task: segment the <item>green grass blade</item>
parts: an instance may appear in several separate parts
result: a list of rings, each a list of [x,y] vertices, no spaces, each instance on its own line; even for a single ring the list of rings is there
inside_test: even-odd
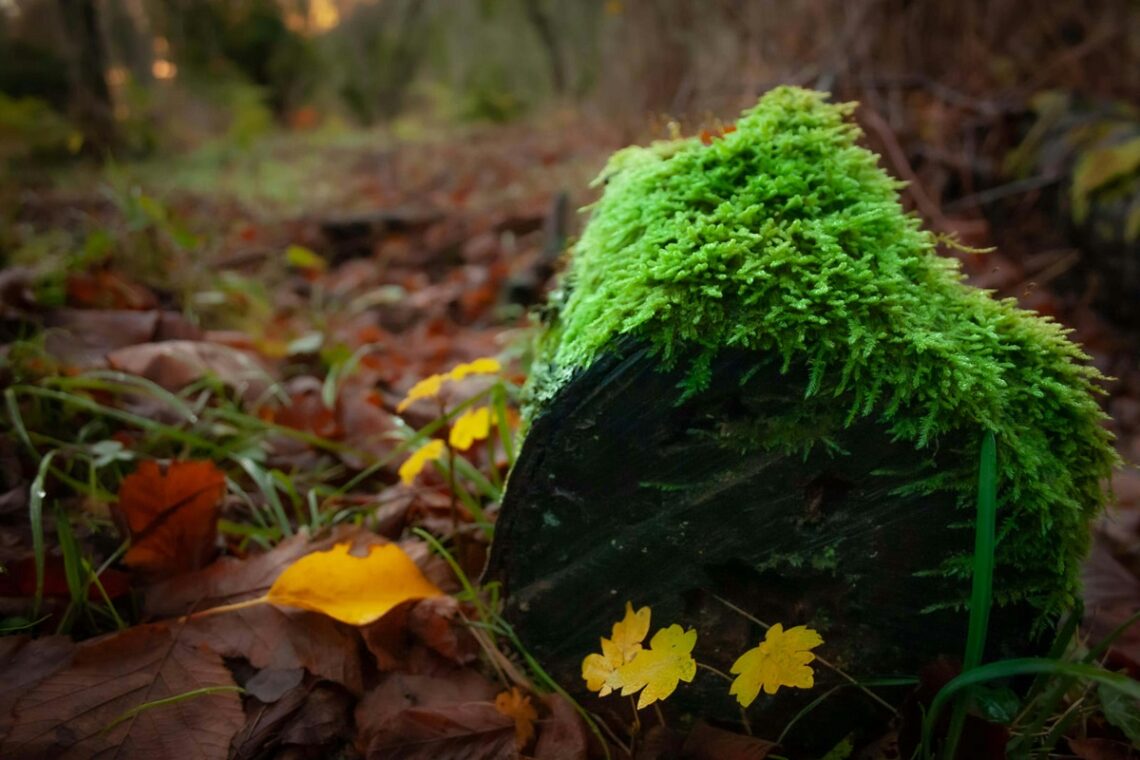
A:
[[[148,702],[138,705],[122,713],[102,729],[102,733],[106,733],[121,723],[134,717],[144,711],[174,704],[199,697],[219,693],[231,692],[244,693],[246,689],[235,685],[217,686],[200,688],[169,697]]]
[[[972,588],[966,649],[963,662],[963,673],[980,665],[983,659],[992,600],[992,587],[996,525],[997,484],[996,441],[992,431],[987,431],[983,437],[980,457]],[[959,700],[952,714],[943,755],[948,760],[955,758],[960,737],[965,724],[967,704],[965,700]]]
[[[1025,675],[1048,674],[1081,678],[1105,685],[1135,699],[1140,699],[1140,683],[1125,676],[1107,671],[1092,665],[1039,658],[1025,658],[995,662],[981,666],[963,673],[944,686],[934,698],[923,722],[921,749],[923,758],[930,758],[933,730],[942,709],[964,689],[985,682]]]
[[[46,497],[45,480],[56,452],[52,450],[42,459],[36,476],[31,486],[29,498],[29,517],[32,534],[33,548],[36,577],[32,618],[38,618],[43,601],[45,568],[45,550],[43,520],[43,502]]]

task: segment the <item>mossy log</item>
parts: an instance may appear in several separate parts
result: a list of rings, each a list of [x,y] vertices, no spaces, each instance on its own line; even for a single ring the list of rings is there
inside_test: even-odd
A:
[[[899,206],[898,187],[857,142],[850,105],[829,105],[821,93],[780,87],[714,140],[677,140],[618,151],[601,176],[607,187],[576,247],[537,348],[524,443],[504,498],[487,576],[505,584],[508,616],[532,652],[562,683],[584,697],[579,665],[630,602],[653,606],[654,628],[674,623],[698,629],[697,660],[725,671],[761,634],[734,606],[767,623],[808,624],[823,634],[822,657],[855,679],[910,674],[940,655],[959,656],[965,643],[980,440],[988,430],[999,445],[999,509],[990,657],[1030,652],[1076,597],[1078,567],[1088,545],[1088,521],[1104,504],[1103,482],[1116,459],[1095,396],[1100,376],[1057,325],[964,284],[955,262],[935,253],[936,240]],[[854,688],[840,690],[799,727],[801,742],[829,740],[873,714],[877,704]],[[817,668],[817,688],[762,697],[749,713],[755,723],[779,730],[798,710],[844,678],[833,669]],[[666,706],[728,721],[740,717],[726,684],[704,671]]]

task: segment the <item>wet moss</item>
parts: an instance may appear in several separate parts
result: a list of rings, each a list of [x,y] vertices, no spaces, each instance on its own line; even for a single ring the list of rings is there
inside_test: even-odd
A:
[[[783,368],[806,368],[803,393],[815,416],[840,416],[845,426],[870,417],[917,450],[936,449],[942,440],[980,439],[982,430],[994,430],[1000,444],[999,566],[1021,570],[1021,582],[1011,581],[996,593],[1001,603],[1028,602],[1048,614],[1072,604],[1080,561],[1087,549],[1089,520],[1105,503],[1102,486],[1116,459],[1095,398],[1102,378],[1056,323],[965,284],[956,261],[936,254],[934,238],[898,202],[900,184],[879,168],[876,155],[856,144],[861,132],[850,118],[855,104],[829,104],[822,93],[787,87],[773,90],[740,116],[735,129],[707,145],[694,137],[616,152],[598,181],[607,184],[573,255],[540,346],[530,387],[533,414],[575,375],[626,338],[648,342],[664,370],[683,369],[679,398],[702,394],[709,382],[711,361],[724,349],[745,349]],[[961,466],[914,483],[915,492],[955,489],[968,510],[977,450],[966,445]],[[819,443],[803,426],[767,426],[764,446],[806,448]],[[944,563],[938,571],[952,577],[969,577],[969,556]]]

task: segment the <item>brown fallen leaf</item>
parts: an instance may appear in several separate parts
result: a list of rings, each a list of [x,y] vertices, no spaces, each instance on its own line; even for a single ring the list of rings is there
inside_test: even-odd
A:
[[[534,750],[534,760],[585,760],[587,756],[589,741],[584,723],[580,715],[566,699],[556,694],[544,696],[544,702],[550,710],[550,716],[541,722],[538,740]]]
[[[69,638],[64,636],[48,636],[34,640],[24,636],[0,636],[0,671],[5,675],[0,681],[0,736],[7,732],[8,717],[15,703],[27,689],[51,675],[69,666],[77,645]]]
[[[100,269],[90,272],[69,274],[66,281],[66,292],[69,305],[83,308],[104,309],[142,310],[152,309],[159,303],[156,295],[148,288],[124,275],[108,269]]]
[[[1140,757],[1140,753],[1126,743],[1103,738],[1087,738],[1083,739],[1068,739],[1069,747],[1073,754],[1081,760],[1135,760]]]
[[[460,610],[458,601],[452,596],[444,596],[422,600],[412,605],[407,618],[408,630],[414,637],[439,654],[458,664],[469,664],[476,659],[480,650],[478,642],[464,624],[465,620]]]
[[[0,757],[77,760],[99,756],[212,759],[228,757],[230,740],[244,723],[240,699],[234,691],[192,694],[203,689],[235,686],[220,656],[204,648],[189,644],[164,625],[144,625],[77,645],[71,665],[25,688],[1,724]],[[138,709],[151,703],[185,695],[179,701]]]
[[[121,348],[108,354],[107,360],[111,368],[146,378],[168,390],[177,391],[206,376],[213,376],[232,389],[249,405],[264,399],[272,382],[267,370],[253,354],[215,343],[187,340],[171,340]]]
[[[374,736],[364,752],[368,760],[389,760],[397,757],[403,760],[510,760],[521,757],[516,747],[514,721],[501,713],[490,703],[476,702],[429,708],[412,708],[403,711],[396,716],[390,728]]]
[[[343,741],[349,734],[350,721],[352,712],[352,698],[342,690],[330,685],[318,685],[309,694],[297,712],[285,727],[279,742],[284,745],[298,745],[309,748],[322,746],[339,740]]]
[[[498,690],[486,677],[471,669],[446,669],[434,674],[411,674],[396,672],[386,674],[377,686],[365,694],[355,708],[355,721],[358,728],[357,747],[363,751],[370,744],[374,736],[391,734],[393,726],[402,712],[415,707],[436,708],[472,702],[490,703]]]
[[[45,347],[49,354],[67,365],[83,368],[107,367],[107,353],[133,345],[178,339],[197,340],[201,335],[201,331],[176,312],[159,311],[99,310],[56,309],[44,318],[49,329],[45,334]]]
[[[151,579],[167,577],[204,567],[215,552],[216,528],[221,498],[225,490],[224,474],[210,461],[177,461],[165,465],[148,459],[121,483],[115,513],[127,527],[132,543],[123,562]]]
[[[359,637],[354,629],[319,614],[277,609],[267,604],[216,615],[190,619],[181,635],[186,641],[209,648],[226,657],[243,657],[255,667],[287,670],[300,667],[317,676],[344,685],[351,693],[360,694],[363,690]]]
[[[685,741],[682,755],[693,760],[763,760],[779,747],[776,743],[716,728],[700,720],[692,729]]]

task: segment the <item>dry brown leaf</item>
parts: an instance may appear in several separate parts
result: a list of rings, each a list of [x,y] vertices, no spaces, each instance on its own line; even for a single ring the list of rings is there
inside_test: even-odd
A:
[[[550,711],[550,716],[540,724],[540,733],[534,751],[534,760],[586,760],[589,742],[584,722],[572,705],[564,698],[556,694],[550,694],[543,699]]]
[[[290,744],[308,747],[320,746],[348,737],[352,710],[352,698],[342,690],[332,686],[320,685],[313,689],[297,712],[285,727],[280,738],[281,744]]]
[[[113,369],[144,377],[171,391],[177,391],[206,376],[213,376],[232,389],[248,404],[264,399],[271,384],[271,378],[262,364],[253,354],[219,344],[202,341],[172,340],[125,347],[109,353],[106,359]]]
[[[753,737],[740,734],[713,727],[702,721],[696,724],[685,741],[683,752],[684,756],[693,760],[763,760],[778,748],[778,744]]]
[[[355,711],[355,721],[358,728],[357,746],[364,750],[375,735],[390,734],[397,717],[405,710],[417,707],[436,708],[471,702],[484,702],[489,706],[498,689],[485,677],[472,669],[448,669],[435,674],[411,674],[395,672],[385,675],[380,683],[360,700]]]
[[[318,677],[341,684],[356,695],[363,691],[359,636],[353,628],[316,613],[281,610],[266,604],[217,615],[191,619],[186,625],[182,638],[210,649],[226,657],[244,657],[256,668],[288,669],[302,667]]]
[[[374,736],[364,752],[368,760],[385,760],[396,757],[406,760],[510,760],[521,757],[515,745],[514,720],[500,713],[491,703],[477,702],[429,708],[411,708],[398,714],[389,729]]]
[[[56,309],[46,316],[49,329],[45,334],[45,348],[52,356],[69,365],[82,368],[107,366],[107,353],[137,344],[179,339],[198,339],[202,332],[176,312],[152,311]]]
[[[6,733],[9,725],[8,721],[12,707],[28,688],[70,665],[76,646],[70,638],[63,636],[48,636],[34,640],[24,636],[0,636],[0,671],[5,675],[0,681],[0,736]]]
[[[211,693],[145,709],[110,727],[130,709],[209,687],[234,686],[233,681],[220,656],[204,648],[189,644],[164,625],[147,625],[79,644],[70,665],[22,691],[6,721],[0,756],[60,760],[76,760],[100,756],[210,759],[228,757],[230,741],[244,722],[239,696],[233,692]]]
[[[452,596],[443,596],[420,601],[411,607],[407,620],[408,630],[417,639],[439,654],[458,664],[468,664],[476,659],[480,650],[478,643],[464,624],[464,619],[460,611],[458,601]]]
[[[204,567],[215,551],[216,528],[221,498],[225,490],[224,474],[210,461],[181,461],[164,465],[148,460],[141,463],[136,471],[122,481],[116,512],[129,531],[131,546],[124,558],[124,563],[151,578],[163,578]]]
[[[1103,738],[1087,738],[1083,739],[1068,739],[1069,748],[1075,756],[1081,760],[1134,760],[1140,757],[1140,753],[1126,743]]]

